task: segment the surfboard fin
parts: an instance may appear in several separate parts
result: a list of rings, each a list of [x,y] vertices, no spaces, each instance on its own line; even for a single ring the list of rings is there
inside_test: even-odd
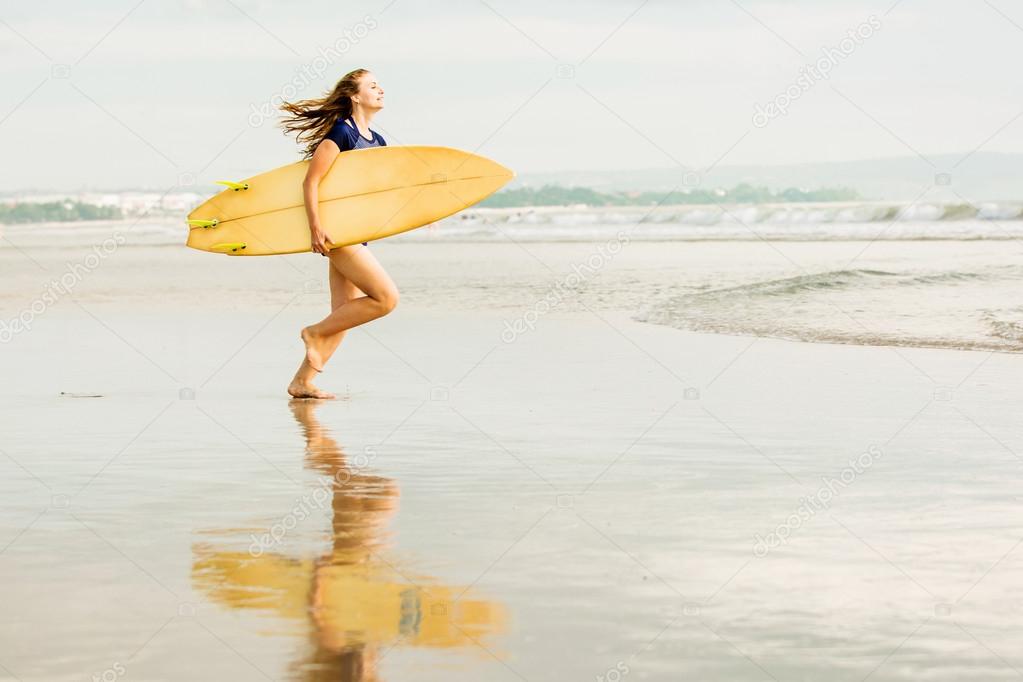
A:
[[[220,184],[225,186],[235,191],[246,190],[250,187],[248,183],[239,183],[228,181],[216,181],[216,184]]]
[[[191,219],[186,220],[191,227],[211,228],[216,227],[219,223],[218,219],[214,218],[209,220]]]
[[[247,244],[244,242],[230,242],[228,243],[223,243],[215,244],[210,247],[210,250],[225,253],[232,252],[237,252],[246,248]]]

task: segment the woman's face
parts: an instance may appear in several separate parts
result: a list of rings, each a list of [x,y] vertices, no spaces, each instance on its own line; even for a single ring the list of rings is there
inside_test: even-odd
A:
[[[357,102],[363,107],[374,110],[378,110],[384,108],[384,90],[376,80],[376,76],[372,73],[365,73],[360,80],[360,84],[359,91],[357,95]]]

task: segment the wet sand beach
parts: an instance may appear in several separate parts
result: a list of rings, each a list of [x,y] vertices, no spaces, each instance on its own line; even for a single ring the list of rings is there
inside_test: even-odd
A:
[[[930,333],[910,298],[884,297],[901,286],[814,287],[739,298],[684,299],[708,291],[840,270],[863,243],[785,244],[788,262],[763,243],[631,244],[572,292],[548,297],[599,244],[395,243],[372,246],[404,291],[395,313],[350,334],[320,380],[341,399],[321,404],[289,400],[283,391],[302,353],[297,331],[326,310],[322,259],[306,256],[235,260],[166,247],[125,247],[107,258],[0,347],[2,442],[0,448],[0,597],[11,615],[0,626],[0,679],[550,680],[595,679],[815,680],[1008,679],[1018,677],[1020,583],[1021,357],[1018,353],[919,347]],[[0,251],[7,287],[0,297],[4,321],[16,317],[88,249]],[[966,263],[979,272],[1010,257],[995,244],[949,243],[877,245],[857,269],[918,276],[909,253],[936,268]],[[786,338],[824,329],[826,343],[698,331],[753,316],[773,316]],[[875,332],[903,324],[899,345],[851,345],[847,326],[819,314],[825,304],[849,312]],[[944,300],[966,306],[981,289],[968,278]],[[983,332],[963,327],[952,340],[976,342]]]

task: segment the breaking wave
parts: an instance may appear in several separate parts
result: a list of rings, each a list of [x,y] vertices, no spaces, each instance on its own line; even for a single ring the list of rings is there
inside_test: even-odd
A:
[[[652,303],[635,316],[637,320],[687,330],[818,342],[929,347],[1023,352],[1023,306],[1015,305],[1023,274],[1023,265],[1009,265],[977,271],[949,271],[901,273],[867,269],[835,270],[675,295]]]

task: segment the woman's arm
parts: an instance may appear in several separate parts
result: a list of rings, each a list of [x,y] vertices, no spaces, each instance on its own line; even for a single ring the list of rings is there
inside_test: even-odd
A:
[[[328,250],[329,237],[323,230],[319,221],[318,202],[318,190],[320,182],[340,153],[340,149],[334,141],[325,138],[317,147],[311,159],[303,184],[303,192],[307,218],[310,230],[312,251],[327,256]]]

